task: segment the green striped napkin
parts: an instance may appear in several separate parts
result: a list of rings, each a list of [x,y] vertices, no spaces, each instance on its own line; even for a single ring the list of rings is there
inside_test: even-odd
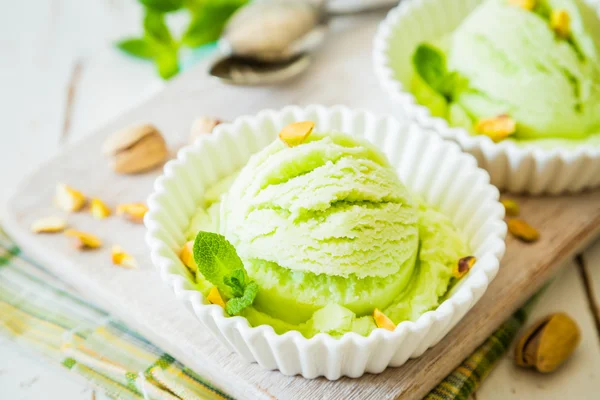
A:
[[[213,400],[232,398],[158,348],[101,309],[81,299],[72,289],[21,253],[14,243],[0,229],[0,334],[27,348],[33,348],[52,362],[59,363],[71,371],[81,376],[111,397],[126,400],[142,399],[173,400],[202,399]]]
[[[27,348],[33,348],[52,362],[61,364],[72,372],[81,376],[111,397],[126,400],[141,399],[174,400],[203,399],[210,400],[233,398],[186,367],[119,321],[113,318],[109,314],[78,296],[73,289],[25,256],[9,237],[0,228],[0,334]],[[524,322],[527,312],[522,308],[435,389],[426,398],[432,400],[449,400],[466,399],[475,389],[507,350],[515,335]]]

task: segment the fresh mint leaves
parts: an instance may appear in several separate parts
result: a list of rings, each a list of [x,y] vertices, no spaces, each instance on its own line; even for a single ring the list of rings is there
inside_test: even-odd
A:
[[[183,7],[184,1],[182,0],[139,0],[139,2],[149,9],[161,12],[170,12],[175,11]]]
[[[255,281],[251,281],[248,285],[245,286],[243,294],[239,297],[235,297],[228,300],[226,304],[226,310],[228,314],[233,315],[237,315],[245,308],[252,304],[258,292],[258,286]]]
[[[218,39],[228,19],[237,9],[245,4],[249,0],[137,0],[145,9],[144,22],[143,20],[144,33],[143,37],[124,39],[116,43],[117,48],[132,56],[144,59],[153,60],[161,77],[168,79],[179,72],[179,52],[183,46],[192,47],[197,47],[213,42]],[[182,37],[178,38],[173,35],[166,21],[166,15],[172,12],[187,12],[190,16],[190,21]]]
[[[198,266],[198,270],[204,277],[218,288],[221,294],[227,298],[226,311],[231,315],[237,315],[245,308],[251,305],[258,292],[258,285],[249,279],[242,262],[232,244],[223,236],[215,233],[200,231],[196,237],[193,248],[194,258]]]
[[[420,44],[415,51],[413,55],[413,65],[416,72],[421,78],[426,83],[433,89],[445,97],[447,101],[450,101],[460,87],[461,78],[457,72],[448,72],[445,56],[442,51],[435,47],[428,44]]]
[[[167,47],[176,45],[170,32],[165,20],[165,14],[151,9],[147,9],[144,18],[143,25],[146,38],[152,40],[158,45],[168,46]]]
[[[217,40],[219,37],[227,21],[236,10],[247,2],[247,0],[229,0],[220,2],[212,1],[208,1],[204,6],[197,9],[192,13],[192,18],[182,38],[182,43],[187,46],[192,47],[197,47]]]
[[[140,58],[149,59],[153,59],[155,54],[154,50],[152,46],[149,42],[142,38],[128,38],[120,41],[116,44],[118,48],[127,53],[136,57]]]

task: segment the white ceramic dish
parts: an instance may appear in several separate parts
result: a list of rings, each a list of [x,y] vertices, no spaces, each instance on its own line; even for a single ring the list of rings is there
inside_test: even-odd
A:
[[[219,125],[213,134],[199,139],[194,145],[180,151],[177,158],[165,166],[164,175],[157,179],[154,192],[148,200],[149,208],[145,221],[148,230],[146,240],[161,278],[216,338],[250,362],[258,362],[263,368],[276,369],[287,375],[300,374],[307,378],[322,376],[335,380],[343,376],[358,377],[366,372],[379,373],[389,366],[399,366],[412,357],[417,357],[440,340],[467,312],[480,298],[497,272],[505,247],[506,226],[503,221],[504,209],[498,201],[498,190],[489,183],[489,174],[477,167],[474,158],[462,152],[456,144],[444,141],[433,133],[422,129],[415,124],[390,118],[380,118],[363,111],[353,111],[344,107],[311,106],[303,108],[291,106],[279,111],[266,110],[255,116],[240,117],[230,124]],[[183,233],[202,198],[204,190],[221,178],[244,165],[251,155],[275,139],[280,129],[292,121],[313,120],[318,131],[337,130],[365,138],[384,150],[400,177],[411,190],[452,217],[453,222],[466,233],[478,261],[470,272],[437,309],[426,313],[413,322],[401,322],[394,332],[376,328],[367,338],[351,332],[337,340],[323,333],[307,339],[295,330],[278,336],[270,326],[250,327],[245,317],[225,317],[221,307],[207,303],[201,293],[195,290],[189,274],[177,256],[185,240]]]
[[[419,43],[437,39],[454,30],[460,23],[482,0],[404,0],[392,10],[381,24],[375,37],[374,50],[374,65],[378,79],[385,90],[398,105],[402,114],[439,133],[444,138],[453,140],[477,159],[479,165],[490,173],[492,183],[501,189],[516,193],[550,193],[575,192],[600,186],[600,148],[584,145],[570,149],[562,148],[544,149],[531,145],[527,147],[520,146],[510,141],[495,143],[483,135],[473,136],[462,128],[450,127],[445,119],[432,116],[428,108],[418,104],[413,96],[403,84],[408,82],[412,73],[412,54]],[[588,0],[589,4],[600,14],[600,0]]]

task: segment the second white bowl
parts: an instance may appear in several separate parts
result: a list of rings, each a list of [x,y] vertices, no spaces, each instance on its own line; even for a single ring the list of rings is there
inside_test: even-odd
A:
[[[477,167],[474,158],[461,152],[457,145],[446,141],[412,123],[391,118],[381,118],[364,111],[353,111],[344,107],[310,106],[306,108],[287,107],[280,111],[264,111],[255,116],[241,117],[230,124],[219,125],[212,135],[205,135],[193,145],[180,151],[177,158],[165,166],[164,175],[157,179],[154,192],[148,200],[149,208],[145,221],[148,230],[146,240],[161,278],[202,323],[220,342],[246,359],[268,369],[277,369],[287,375],[300,374],[307,378],[323,377],[337,379],[343,376],[358,377],[366,372],[379,373],[389,366],[399,366],[412,357],[417,357],[440,340],[468,311],[479,299],[495,276],[505,249],[506,226],[503,220],[504,209],[498,201],[498,190],[490,184],[488,174]],[[367,337],[350,332],[337,339],[325,334],[320,334],[308,339],[295,330],[278,336],[269,325],[252,327],[244,317],[227,317],[220,306],[209,304],[200,292],[195,290],[191,277],[177,255],[185,240],[184,231],[203,198],[204,191],[220,179],[245,165],[251,155],[275,140],[279,131],[293,121],[314,120],[318,131],[325,132],[335,130],[365,138],[382,149],[408,188],[451,217],[454,224],[464,232],[478,261],[470,272],[452,291],[451,295],[436,309],[425,313],[415,321],[401,322],[393,332],[377,328]]]
[[[472,135],[464,129],[449,126],[445,119],[432,116],[428,108],[419,104],[407,87],[412,73],[412,55],[418,44],[438,39],[454,30],[461,22],[483,0],[404,0],[392,10],[381,24],[375,38],[373,59],[375,71],[381,85],[399,107],[402,114],[435,131],[443,137],[454,141],[477,159],[479,166],[487,170],[491,177],[491,182],[500,189],[516,193],[551,193],[574,192],[600,186],[600,147],[585,145],[568,149],[562,148],[543,149],[534,145],[520,146],[511,141],[495,143],[485,135]],[[587,0],[588,4],[600,15],[600,0]]]

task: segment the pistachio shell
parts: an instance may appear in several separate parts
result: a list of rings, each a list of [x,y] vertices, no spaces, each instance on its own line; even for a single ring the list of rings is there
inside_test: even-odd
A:
[[[168,151],[166,143],[162,135],[153,125],[147,124],[132,126],[116,132],[106,140],[103,147],[103,151],[110,158],[110,165],[115,172],[122,174],[133,174],[149,170],[159,165],[165,160],[168,155]]]
[[[115,132],[104,141],[103,148],[104,155],[112,155],[133,145],[145,137],[159,132],[157,128],[150,124],[141,124],[139,125],[129,126]]]
[[[216,118],[210,117],[201,117],[195,120],[192,125],[190,135],[190,143],[195,143],[196,139],[204,135],[212,133],[213,129],[218,125],[222,123],[222,121]]]
[[[566,313],[557,313],[548,316],[542,319],[531,326],[519,340],[515,349],[515,360],[518,365],[526,367],[533,367],[540,372],[545,373],[551,372],[558,368],[563,362],[569,358],[579,343],[581,335],[577,325]]]
[[[111,164],[112,168],[117,172],[123,174],[133,174],[149,170],[157,166],[163,162],[168,155],[168,151],[163,137],[158,134],[153,134],[145,137],[129,148],[120,151],[114,154]]]

